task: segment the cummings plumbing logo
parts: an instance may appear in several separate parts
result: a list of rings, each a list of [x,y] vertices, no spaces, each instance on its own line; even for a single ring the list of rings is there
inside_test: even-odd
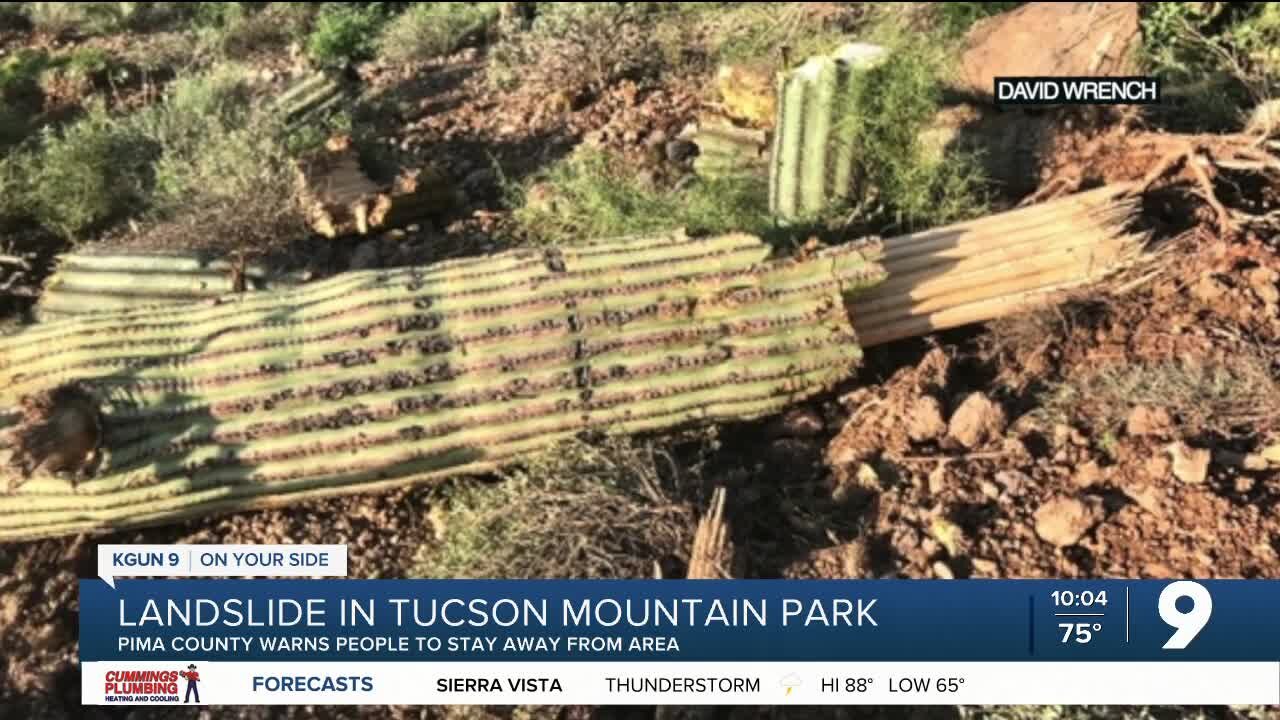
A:
[[[192,664],[183,670],[110,670],[105,674],[104,689],[105,701],[112,703],[153,703],[200,702],[198,685],[200,681],[200,676],[196,665]],[[185,684],[185,699],[180,693],[180,687]]]

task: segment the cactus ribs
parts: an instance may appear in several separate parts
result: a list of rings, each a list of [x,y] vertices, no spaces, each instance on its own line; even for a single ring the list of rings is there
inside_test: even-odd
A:
[[[274,505],[486,471],[585,430],[650,431],[689,423],[749,420],[774,413],[847,379],[862,358],[845,306],[846,295],[882,281],[878,241],[855,242],[799,258],[773,259],[763,241],[745,234],[693,239],[678,233],[555,251],[521,250],[418,268],[349,274],[286,290],[228,296],[216,304],[135,307],[38,325],[0,341],[0,406],[19,407],[23,419],[9,433],[12,459],[0,476],[25,480],[15,492],[0,496],[0,539],[9,540],[158,523],[208,513]],[[76,484],[65,474],[92,470]]]

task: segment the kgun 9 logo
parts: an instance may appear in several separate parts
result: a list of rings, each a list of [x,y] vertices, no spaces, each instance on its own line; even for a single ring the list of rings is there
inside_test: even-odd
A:
[[[1177,630],[1162,647],[1167,650],[1184,650],[1208,623],[1212,613],[1213,603],[1209,591],[1202,585],[1193,581],[1176,581],[1163,588],[1158,600],[1158,609],[1161,620]],[[1178,606],[1178,602],[1185,598],[1190,599],[1190,608],[1184,612]]]

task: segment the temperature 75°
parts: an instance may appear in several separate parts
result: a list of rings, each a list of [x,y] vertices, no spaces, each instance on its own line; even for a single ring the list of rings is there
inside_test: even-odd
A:
[[[1101,631],[1102,627],[1102,623],[1095,623],[1080,622],[1076,623],[1059,623],[1058,626],[1063,632],[1061,643],[1074,642],[1080,644],[1087,644],[1093,639],[1093,635]]]

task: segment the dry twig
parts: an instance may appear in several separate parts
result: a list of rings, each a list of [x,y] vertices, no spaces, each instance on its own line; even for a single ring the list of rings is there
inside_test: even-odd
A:
[[[688,579],[722,579],[730,577],[729,568],[731,564],[732,549],[728,536],[728,527],[724,517],[726,498],[726,490],[719,486],[713,493],[710,508],[699,522],[694,538],[687,575]]]

